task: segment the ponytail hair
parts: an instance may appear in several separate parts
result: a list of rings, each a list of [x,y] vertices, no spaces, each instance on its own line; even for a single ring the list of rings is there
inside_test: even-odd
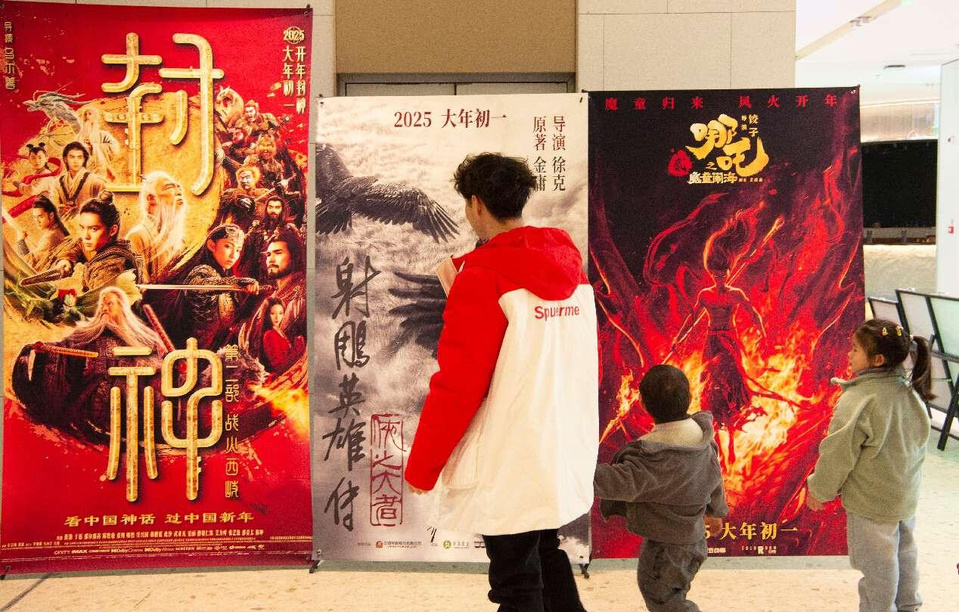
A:
[[[912,338],[916,345],[916,356],[911,378],[911,384],[916,391],[924,400],[929,401],[936,397],[931,390],[932,386],[931,365],[931,355],[929,342],[926,338],[915,336]]]
[[[32,205],[32,208],[38,209],[48,214],[53,214],[55,223],[65,237],[71,235],[62,221],[55,205],[46,195],[40,194],[42,195],[37,196]]]
[[[931,391],[931,356],[928,340],[922,337],[911,336],[898,324],[892,321],[880,319],[872,319],[864,323],[854,332],[854,336],[870,358],[880,355],[884,358],[883,367],[890,369],[900,366],[910,354],[911,345],[914,341],[917,346],[915,361],[911,378],[911,383],[916,392],[926,401],[935,398]]]

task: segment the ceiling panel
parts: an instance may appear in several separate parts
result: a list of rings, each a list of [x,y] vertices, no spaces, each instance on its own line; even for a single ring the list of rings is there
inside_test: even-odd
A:
[[[845,0],[841,2],[827,2],[823,0],[797,0],[797,51],[832,33],[833,40],[797,61],[796,86],[828,86],[858,84],[863,85],[862,100],[864,104],[894,101],[936,99],[939,95],[940,66],[959,58],[959,3],[955,0],[906,0],[898,4],[873,0]],[[852,19],[878,7],[887,9],[882,15],[854,29],[844,25]],[[837,29],[846,26],[846,32],[835,33]],[[886,68],[891,65],[902,65],[904,68]]]

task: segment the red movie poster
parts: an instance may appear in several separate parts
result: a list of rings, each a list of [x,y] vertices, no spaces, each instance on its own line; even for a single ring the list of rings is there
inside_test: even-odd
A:
[[[10,572],[78,571],[116,568],[307,563],[312,549],[306,332],[305,220],[311,15],[309,10],[213,10],[4,2],[0,16],[4,37],[4,81],[0,97],[0,152],[3,170],[4,338],[3,480],[0,558]]]
[[[730,515],[717,533],[707,533],[709,554],[718,556],[830,555],[845,554],[845,520],[837,501],[818,514],[807,509],[805,481],[813,468],[839,392],[829,378],[847,375],[849,337],[864,315],[858,90],[784,90],[600,92],[590,94],[590,273],[600,309],[601,383],[600,408],[601,440],[600,461],[609,461],[620,447],[650,431],[654,423],[639,402],[639,382],[650,367],[664,362],[682,369],[692,384],[692,410],[712,412]],[[604,522],[595,510],[593,524],[594,558],[636,555],[641,539],[627,533],[621,519]]]

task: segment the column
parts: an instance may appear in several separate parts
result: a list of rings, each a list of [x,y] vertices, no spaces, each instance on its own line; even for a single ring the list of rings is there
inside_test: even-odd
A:
[[[959,275],[956,268],[959,257],[959,184],[955,177],[959,176],[959,60],[942,66],[941,79],[940,120],[938,155],[936,254],[936,267],[937,291],[959,297]]]

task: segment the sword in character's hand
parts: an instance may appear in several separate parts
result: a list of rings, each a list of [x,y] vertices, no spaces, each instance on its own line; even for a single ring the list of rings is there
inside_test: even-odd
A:
[[[151,305],[147,304],[143,304],[142,309],[147,319],[151,326],[160,338],[168,353],[176,349],[175,348],[171,339],[164,328]]]
[[[30,346],[31,350],[27,358],[27,377],[29,381],[33,381],[33,375],[35,360],[38,353],[56,354],[68,356],[90,358],[95,358],[99,357],[99,352],[70,348],[43,342],[36,342]]]
[[[99,357],[99,353],[95,351],[91,351],[66,347],[44,342],[36,342],[30,347],[34,352],[64,355],[69,356],[89,358],[95,358]]]
[[[142,290],[170,290],[193,291],[210,291],[233,292],[248,292],[244,286],[238,285],[198,284],[193,285],[189,284],[140,284],[136,286]],[[259,292],[269,292],[274,290],[274,287],[270,285],[259,285]]]
[[[67,276],[60,268],[54,268],[42,273],[35,275],[22,278],[18,281],[18,285],[22,287],[51,282],[61,280]]]
[[[8,224],[19,232],[22,230],[16,222],[10,213],[4,208],[0,208],[2,210],[2,214],[3,222]]]

